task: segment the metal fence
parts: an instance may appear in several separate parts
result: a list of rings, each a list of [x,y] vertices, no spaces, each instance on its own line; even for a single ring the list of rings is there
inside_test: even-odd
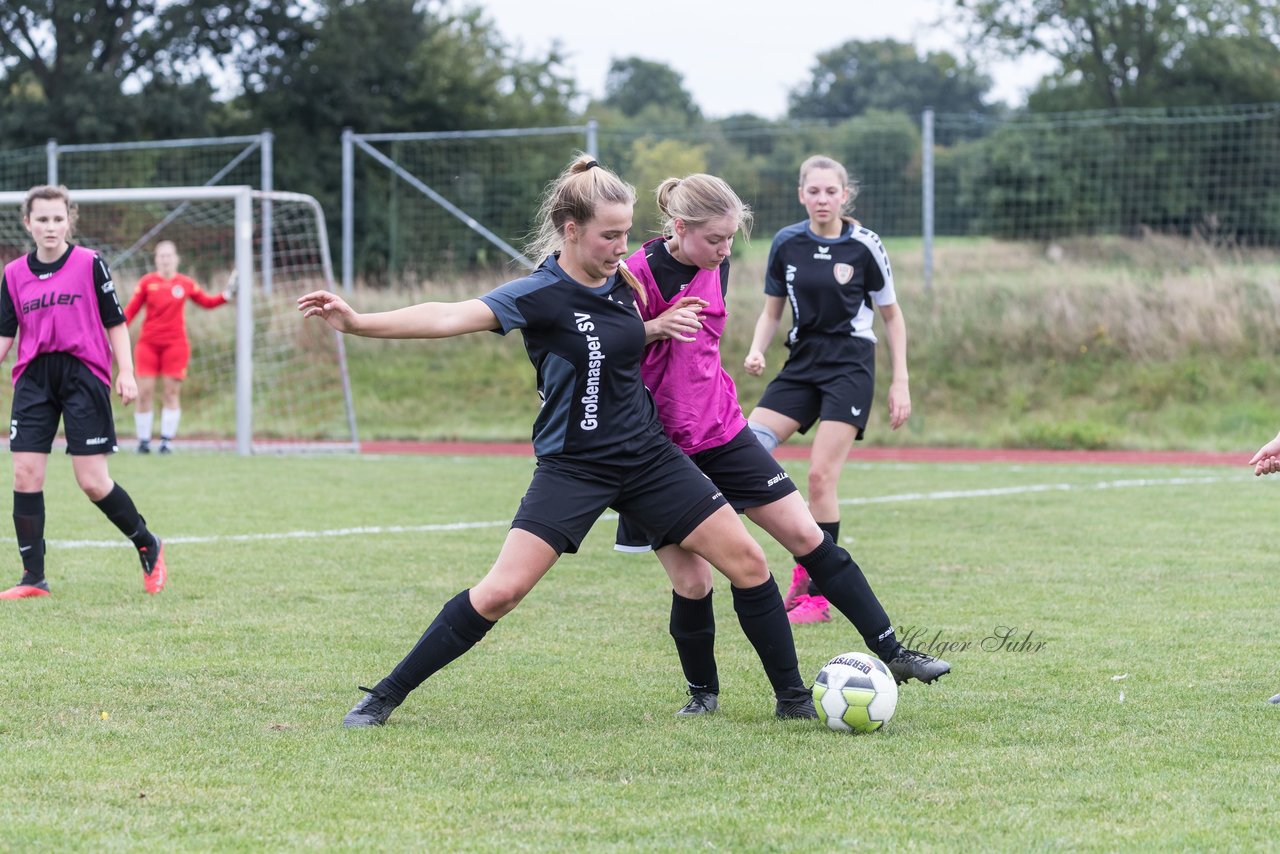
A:
[[[0,153],[0,190],[24,191],[39,183],[62,184],[80,189],[247,186],[269,193],[274,189],[273,134],[268,130],[254,135],[148,141],[63,145],[50,139],[44,147]],[[259,227],[263,232],[262,254],[258,259],[266,290],[270,293],[272,280],[272,203],[268,195],[262,206]]]
[[[639,189],[634,237],[639,241],[659,228],[651,190],[666,176],[705,170],[725,178],[755,211],[757,234],[764,235],[804,217],[796,196],[797,167],[808,154],[825,153],[843,162],[858,185],[855,216],[884,236],[923,236],[926,278],[935,238],[977,235],[1048,242],[1082,236],[1159,232],[1242,246],[1280,246],[1280,104],[1102,111],[993,118],[973,115],[870,113],[840,122],[769,122],[737,119],[679,128],[582,126],[407,134],[342,133],[341,281],[417,280],[477,267],[529,265],[519,247],[531,229],[540,194],[576,151],[589,151]],[[80,187],[242,184],[272,190],[272,135],[268,132],[247,137],[67,146],[0,152],[0,188],[19,190],[50,179]],[[284,151],[283,158],[306,157],[308,152]]]
[[[592,122],[581,126],[500,129],[481,131],[363,134],[347,128],[342,135],[342,282],[349,291],[356,275],[357,251],[364,260],[362,273],[398,278],[437,275],[447,271],[512,262],[528,269],[536,264],[517,247],[530,228],[542,188],[560,172],[574,150],[596,152],[596,124]],[[356,236],[357,217],[363,232]]]

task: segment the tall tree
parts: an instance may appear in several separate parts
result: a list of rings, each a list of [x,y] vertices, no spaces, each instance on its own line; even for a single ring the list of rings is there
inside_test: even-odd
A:
[[[701,120],[701,112],[690,93],[685,89],[682,75],[663,63],[632,57],[612,60],[606,79],[604,104],[634,118],[647,111],[651,115],[671,116],[686,125]]]
[[[970,41],[1015,56],[1030,51],[1043,52],[1060,62],[1060,72],[1050,76],[1032,99],[1032,106],[1039,109],[1145,107],[1187,103],[1196,90],[1216,92],[1215,97],[1235,101],[1259,97],[1258,87],[1231,60],[1243,58],[1248,64],[1274,68],[1280,60],[1274,0],[1002,0],[955,0],[970,24]]]
[[[794,90],[789,97],[789,115],[793,118],[815,118],[841,120],[860,115],[869,110],[901,111],[916,115],[928,106],[942,112],[985,113],[991,109],[983,102],[991,87],[990,79],[970,65],[963,64],[948,52],[933,52],[921,59],[912,45],[892,40],[868,41],[852,40],[817,56],[809,83]]]
[[[338,142],[344,126],[365,133],[445,131],[560,125],[572,117],[573,84],[561,71],[558,49],[535,59],[519,57],[478,10],[451,11],[445,3],[416,0],[326,0],[311,30],[283,46],[246,77],[246,94],[234,105],[275,132],[278,151],[291,153],[278,161],[278,185],[304,189],[318,197],[327,210],[337,210],[341,174]],[[385,170],[378,167],[362,176],[361,245],[355,248],[365,270],[391,269],[395,251],[386,226],[394,217],[385,201],[393,192]],[[526,198],[477,191],[465,200],[468,212],[479,217],[525,216],[534,209],[541,182],[525,182]],[[449,193],[467,193],[467,165],[459,164],[459,182]],[[566,150],[545,170],[552,176],[569,156]],[[425,233],[415,238],[423,248],[439,236]],[[490,186],[483,175],[473,175],[476,187]]]
[[[136,138],[146,121],[147,99],[133,97],[156,82],[167,89],[201,82],[189,93],[194,99],[208,98],[216,87],[208,81],[220,66],[233,75],[236,63],[251,61],[253,53],[273,35],[288,31],[296,17],[277,0],[185,0],[68,0],[29,2],[0,3],[0,68],[4,76],[4,107],[9,119],[4,133],[10,142],[31,143],[53,136],[64,142],[99,141],[127,136]]]
[[[367,132],[454,130],[563,122],[570,115],[569,103],[575,94],[573,84],[560,69],[562,59],[557,50],[538,60],[518,57],[477,9],[451,14],[441,2],[422,3],[415,0],[327,0],[314,28],[280,49],[246,77],[245,105],[274,128],[292,127],[336,139],[341,128],[348,125]]]

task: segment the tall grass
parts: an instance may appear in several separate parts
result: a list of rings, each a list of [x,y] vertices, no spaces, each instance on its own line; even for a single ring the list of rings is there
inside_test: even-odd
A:
[[[1053,247],[979,239],[944,241],[935,251],[935,282],[925,292],[919,241],[889,242],[897,288],[907,323],[914,415],[904,430],[888,431],[884,400],[889,368],[887,349],[881,344],[879,399],[866,442],[892,444],[1239,450],[1274,432],[1280,407],[1268,401],[1280,377],[1274,345],[1280,338],[1280,260],[1274,252],[1247,252],[1151,235],[1138,239],[1077,240]],[[368,437],[524,439],[537,404],[532,375],[520,343],[490,335],[449,342],[354,341],[350,347],[362,433]],[[781,331],[767,354],[769,365],[763,378],[748,377],[741,366],[763,298],[761,287],[768,242],[757,239],[735,256],[730,293],[731,320],[723,344],[724,359],[748,411],[785,358]],[[460,299],[482,294],[512,273],[496,274],[384,291],[360,290],[351,299],[362,310],[379,310],[428,299]]]
[[[1151,235],[1138,239],[1100,238],[1050,246],[979,239],[948,239],[936,248],[934,287],[924,289],[920,240],[888,242],[908,332],[913,417],[904,428],[892,433],[886,424],[888,353],[882,342],[878,399],[866,437],[868,444],[1246,450],[1274,432],[1280,413],[1274,392],[1280,375],[1275,346],[1280,337],[1280,257],[1274,252],[1250,251]],[[518,335],[473,335],[446,341],[387,341],[347,338],[360,435],[364,438],[526,440],[539,403],[531,368]],[[741,367],[762,301],[763,274],[769,241],[761,238],[736,247],[729,298],[731,316],[722,354],[748,412],[786,357],[781,331],[770,349],[764,378],[749,377]],[[425,300],[458,300],[476,297],[522,271],[504,267],[487,273],[380,289],[358,287],[350,301],[361,311],[383,310]],[[234,350],[226,313],[196,313],[192,318],[195,357],[209,349]],[[201,368],[193,358],[192,375],[184,390],[184,434],[207,429],[199,413],[226,410],[202,404]],[[122,436],[132,433],[130,412],[117,411]],[[7,408],[7,385],[0,392],[0,407]]]
[[[934,342],[963,347],[965,357],[997,365],[1009,359],[1069,359],[1101,349],[1116,360],[1167,361],[1195,352],[1233,358],[1268,355],[1273,349],[1268,341],[1280,327],[1280,264],[1273,253],[1219,255],[1201,244],[1150,237],[1142,241],[1100,241],[1068,249],[1060,262],[1028,255],[1030,247],[989,242],[973,247],[950,246],[940,261],[942,281],[933,298],[918,300],[924,312],[912,326],[917,342],[927,350]],[[904,302],[910,306],[923,296],[908,278]],[[998,261],[1004,255],[1020,261],[1016,266]],[[979,253],[981,264],[972,264]]]

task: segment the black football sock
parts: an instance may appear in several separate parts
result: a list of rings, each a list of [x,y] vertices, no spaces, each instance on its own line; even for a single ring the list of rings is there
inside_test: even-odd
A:
[[[20,584],[34,586],[44,579],[44,550],[45,507],[43,491],[29,493],[14,491],[13,521],[24,572]]]
[[[448,601],[410,652],[375,688],[374,692],[398,703],[430,676],[469,650],[485,636],[495,623],[481,616],[470,603],[469,590],[464,590]]]
[[[711,592],[701,599],[691,599],[681,596],[673,590],[669,629],[675,644],[685,678],[691,690],[719,694],[718,674],[714,653],[715,625]]]
[[[832,543],[839,544],[839,533],[840,523],[838,520],[834,522],[820,522],[816,523],[820,530],[831,536]],[[808,595],[813,596],[823,596],[822,592],[811,576],[809,584]]]
[[[752,588],[732,587],[734,609],[744,632],[758,654],[777,698],[790,699],[807,692],[800,674],[791,627],[775,581],[770,574],[767,582]]]
[[[820,586],[829,602],[852,622],[863,638],[867,646],[883,660],[887,661],[897,654],[900,647],[889,618],[876,597],[862,571],[846,550],[835,544],[828,534],[821,545],[812,552],[796,559]]]
[[[121,532],[139,549],[155,547],[157,541],[153,534],[147,529],[145,521],[136,508],[130,496],[117,482],[109,494],[102,499],[94,503]]]

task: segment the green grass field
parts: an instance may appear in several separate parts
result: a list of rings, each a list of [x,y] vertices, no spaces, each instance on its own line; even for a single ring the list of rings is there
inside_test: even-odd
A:
[[[192,453],[166,458],[118,455],[111,468],[167,543],[170,585],[158,598],[143,595],[135,555],[75,487],[66,458],[54,456],[48,487],[51,599],[2,603],[0,771],[8,798],[0,817],[0,850],[803,851],[862,848],[948,850],[1244,850],[1272,846],[1280,771],[1273,753],[1280,709],[1265,702],[1279,687],[1280,598],[1272,540],[1279,483],[1227,469],[851,463],[844,477],[844,542],[861,562],[894,621],[915,646],[949,643],[953,673],[934,686],[904,685],[894,720],[873,736],[838,736],[810,722],[775,721],[769,688],[732,614],[726,583],[717,584],[722,712],[707,719],[676,719],[684,688],[666,627],[670,592],[656,559],[612,552],[613,523],[602,520],[578,555],[566,557],[524,603],[468,655],[425,683],[380,730],[342,730],[344,712],[407,651],[445,600],[487,571],[531,471],[531,459],[472,457],[239,458]],[[796,628],[797,647],[807,679],[832,655],[862,648],[851,626],[843,621]],[[785,586],[791,562],[768,542],[776,577]]]

